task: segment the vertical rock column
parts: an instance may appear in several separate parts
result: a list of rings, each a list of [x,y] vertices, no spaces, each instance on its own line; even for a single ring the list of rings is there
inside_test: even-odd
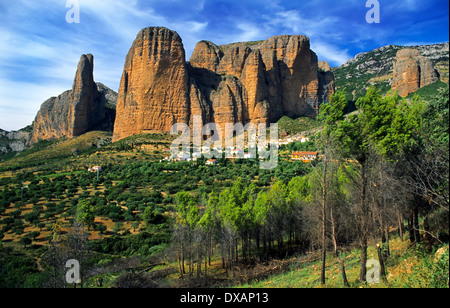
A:
[[[94,66],[94,57],[90,54],[81,56],[73,84],[72,89],[63,93],[57,97],[52,97],[43,103],[33,123],[32,137],[30,143],[35,143],[41,140],[55,139],[65,136],[70,138],[79,136],[91,130],[105,118],[105,101],[101,96],[99,92],[93,76]]]
[[[184,48],[180,36],[175,32],[163,27],[151,27],[140,30],[126,58],[118,95],[117,108],[117,115],[115,123],[113,142],[129,136],[145,132],[158,131],[170,131],[171,126],[176,123],[188,123],[190,116],[190,99],[189,78],[186,65]]]

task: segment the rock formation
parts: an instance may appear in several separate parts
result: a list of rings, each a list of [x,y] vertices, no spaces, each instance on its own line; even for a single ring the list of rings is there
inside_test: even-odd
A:
[[[0,154],[4,153],[13,152],[20,152],[26,149],[30,139],[31,134],[28,126],[18,131],[10,131],[10,132],[0,129]]]
[[[89,54],[81,56],[78,66],[72,89],[67,91],[56,97],[52,97],[43,103],[32,125],[31,143],[35,143],[41,140],[55,139],[64,136],[71,138],[81,135],[91,130],[98,125],[104,120],[106,115],[105,104],[108,100],[105,95],[110,93],[102,84],[100,88],[102,92],[99,91],[99,87],[94,81],[93,75],[94,63],[93,55]]]
[[[365,95],[369,86],[373,86],[384,94],[392,88],[393,82],[393,70],[396,60],[396,56],[399,51],[406,48],[411,48],[419,50],[420,54],[432,62],[434,67],[438,70],[439,79],[448,84],[449,76],[449,42],[430,45],[420,45],[407,47],[396,45],[388,45],[366,52],[357,55],[339,67],[331,69],[334,74],[336,89],[343,90],[345,87],[348,100],[355,101],[359,98]]]
[[[201,115],[203,124],[213,122],[222,126],[226,123],[272,123],[285,115],[292,117],[306,116],[315,117],[322,102],[327,100],[330,94],[334,92],[334,80],[332,72],[319,72],[317,55],[310,50],[310,42],[306,36],[276,36],[261,42],[238,43],[218,46],[208,41],[201,41],[197,45],[188,63],[185,59],[185,53],[181,38],[176,32],[160,27],[152,27],[141,30],[132,45],[126,59],[118,96],[117,111],[113,141],[144,132],[161,131],[169,131],[173,124],[178,123],[192,124],[193,115]]]
[[[401,50],[397,53],[393,76],[392,89],[397,90],[400,96],[405,97],[423,87],[439,80],[438,72],[434,68],[432,62],[420,54],[419,50],[410,48],[406,48]]]
[[[177,33],[164,28],[145,28],[138,34],[126,58],[125,64],[118,95],[116,122],[114,130],[114,139],[116,140],[145,131],[169,131],[173,123],[187,123],[189,119],[190,96],[189,87],[189,78],[185,60],[185,53],[181,39]]]

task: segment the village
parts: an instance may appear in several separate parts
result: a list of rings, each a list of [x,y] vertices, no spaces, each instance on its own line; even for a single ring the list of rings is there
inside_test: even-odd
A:
[[[203,153],[214,153],[215,158],[208,159],[205,164],[208,165],[214,165],[218,163],[217,156],[221,156],[225,152],[225,158],[230,160],[241,159],[254,159],[258,158],[256,148],[249,148],[247,144],[243,148],[234,146],[230,146],[225,148],[216,147],[212,148],[205,146],[202,147],[201,151],[193,151],[192,147],[187,151],[181,151],[176,154],[178,155],[172,155],[171,149],[164,149],[164,152],[168,154],[164,159],[166,161],[176,162],[185,161],[187,162],[192,161],[196,161],[202,157]],[[297,135],[293,136],[290,136],[285,139],[281,138],[272,143],[266,142],[266,149],[280,148],[282,146],[297,142],[304,143],[309,142],[312,138],[301,135]],[[318,157],[318,152],[314,151],[292,151],[289,158],[293,161],[301,161],[308,163],[317,159]]]
[[[314,145],[308,147],[307,143],[313,143],[312,139],[302,134],[290,136],[285,135],[271,143],[270,141],[266,141],[264,150],[266,155],[262,155],[256,147],[249,148],[249,144],[244,144],[244,147],[239,146],[217,147],[209,147],[205,145],[199,149],[195,149],[191,146],[178,151],[174,156],[171,148],[165,148],[159,150],[163,156],[159,161],[171,163],[184,162],[196,162],[202,158],[207,158],[203,163],[207,166],[218,165],[221,157],[231,161],[242,159],[257,159],[263,162],[269,155],[274,156],[273,151],[276,147],[277,151],[275,154],[277,157],[291,162],[300,161],[304,163],[309,163],[320,158],[319,152],[314,150]],[[154,152],[155,148],[153,144],[146,144],[144,143],[134,148],[134,151],[138,150],[144,152]],[[102,170],[102,165],[97,165],[88,168],[88,172],[99,174]],[[307,150],[296,150],[297,147],[293,144],[301,144],[301,149],[309,149]]]

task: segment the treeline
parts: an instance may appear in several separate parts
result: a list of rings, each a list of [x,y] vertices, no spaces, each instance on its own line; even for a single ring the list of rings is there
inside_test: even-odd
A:
[[[302,199],[307,196],[299,196],[289,195],[288,191],[297,186],[306,184],[301,177],[293,178],[287,187],[281,182],[277,182],[268,192],[260,191],[259,194],[255,184],[245,185],[241,179],[236,180],[231,188],[226,189],[219,194],[214,192],[207,196],[194,196],[187,192],[179,192],[176,197],[176,207],[177,214],[174,233],[174,242],[177,247],[177,253],[181,274],[192,273],[194,269],[194,261],[197,265],[197,272],[200,276],[203,259],[205,272],[218,245],[222,261],[223,268],[227,270],[231,268],[241,260],[246,263],[254,257],[261,257],[276,254],[284,249],[302,241],[302,232],[298,229],[301,225],[299,213]],[[289,215],[291,219],[284,219]],[[184,266],[186,262],[188,269]]]
[[[317,147],[321,152],[320,163],[315,165],[309,174],[295,177],[287,181],[279,180],[268,189],[238,178],[231,186],[221,191],[199,194],[180,192],[176,195],[176,222],[174,226],[173,242],[181,274],[207,275],[212,256],[217,255],[221,257],[223,268],[229,270],[237,263],[247,263],[276,256],[285,256],[290,250],[303,251],[321,251],[322,263],[321,284],[326,282],[326,264],[327,252],[333,252],[339,261],[344,284],[349,285],[343,261],[340,257],[342,248],[358,246],[361,252],[361,266],[359,282],[366,282],[368,245],[376,245],[381,267],[390,256],[389,239],[395,231],[403,241],[407,235],[412,244],[421,243],[429,250],[448,241],[449,211],[448,179],[449,111],[448,87],[428,103],[422,101],[418,96],[410,101],[399,97],[395,92],[382,97],[374,88],[370,88],[365,96],[357,101],[357,111],[349,115],[343,114],[347,103],[345,91],[339,91],[332,96],[330,103],[322,106],[319,118],[324,128],[315,138]],[[384,280],[385,270],[380,273]]]

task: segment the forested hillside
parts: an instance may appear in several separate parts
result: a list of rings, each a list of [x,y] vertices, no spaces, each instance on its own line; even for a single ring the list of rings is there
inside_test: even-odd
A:
[[[37,145],[18,157],[1,163],[1,277],[1,286],[64,286],[64,272],[57,264],[71,257],[81,261],[83,282],[87,286],[214,286],[256,281],[287,271],[293,275],[312,265],[313,286],[333,284],[338,271],[341,286],[360,286],[367,282],[367,263],[374,259],[384,266],[381,274],[383,285],[407,286],[399,283],[399,260],[410,260],[411,253],[397,248],[414,247],[416,258],[432,259],[437,249],[442,248],[438,265],[425,261],[421,264],[436,280],[433,286],[448,286],[448,219],[448,88],[424,103],[418,95],[409,101],[392,94],[383,97],[372,87],[356,104],[359,112],[345,115],[346,93],[339,90],[322,109],[315,130],[320,127],[312,142],[281,146],[278,167],[273,170],[259,170],[257,159],[235,160],[220,159],[217,165],[206,166],[204,159],[193,162],[160,162],[171,139],[168,135],[139,136],[111,145],[107,135],[93,133],[75,139]],[[319,160],[308,163],[290,160],[289,153],[292,148],[321,151]],[[285,119],[281,129],[304,126]],[[98,175],[86,170],[93,165],[103,166]],[[416,284],[424,283],[420,275],[413,273]],[[290,281],[291,276],[280,276]]]

